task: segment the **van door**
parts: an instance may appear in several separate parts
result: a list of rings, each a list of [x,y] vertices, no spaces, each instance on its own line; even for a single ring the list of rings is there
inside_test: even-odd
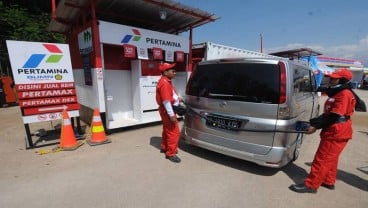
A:
[[[294,107],[294,116],[302,116],[298,119],[305,121],[308,121],[316,113],[318,104],[316,104],[317,97],[314,91],[315,83],[315,79],[312,71],[308,68],[302,66],[296,65],[293,68],[293,94],[296,104]]]
[[[278,113],[280,90],[280,70],[276,60],[271,63],[267,63],[256,61],[247,61],[249,62],[231,63],[215,63],[198,66],[188,83],[186,100],[186,104],[196,112],[202,115],[192,114],[185,115],[185,123],[189,136],[208,143],[212,143],[232,149],[257,154],[265,154],[272,148]],[[240,131],[229,130],[227,123],[234,125],[234,121],[241,121],[241,123],[235,125]],[[242,131],[246,129],[251,131]]]

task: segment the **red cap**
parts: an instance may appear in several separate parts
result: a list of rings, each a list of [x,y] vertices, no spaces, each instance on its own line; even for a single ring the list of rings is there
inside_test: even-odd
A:
[[[345,68],[341,68],[337,70],[330,74],[327,74],[326,76],[337,79],[342,78],[344,78],[348,80],[351,80],[353,76],[351,71]]]
[[[163,63],[159,65],[159,70],[162,72],[167,71],[165,70],[172,69],[176,64],[175,63],[171,64],[167,63]]]

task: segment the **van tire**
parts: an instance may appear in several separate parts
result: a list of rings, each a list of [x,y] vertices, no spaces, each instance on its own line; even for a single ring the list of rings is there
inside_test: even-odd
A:
[[[300,150],[302,145],[303,139],[303,135],[304,134],[300,133],[297,135],[295,147],[293,154],[293,158],[292,161],[296,161],[298,158],[300,154]]]

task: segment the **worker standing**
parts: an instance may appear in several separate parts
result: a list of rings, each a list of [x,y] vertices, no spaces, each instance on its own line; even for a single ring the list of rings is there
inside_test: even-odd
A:
[[[335,190],[335,185],[339,156],[349,141],[352,137],[353,131],[351,117],[354,111],[356,103],[356,100],[351,90],[352,88],[350,81],[352,78],[352,73],[347,69],[342,68],[326,76],[330,77],[329,86],[325,91],[328,96],[324,106],[324,113],[318,117],[310,119],[311,127],[308,129],[307,134],[312,134],[318,129],[323,129],[320,133],[320,143],[311,166],[311,170],[304,183],[291,185],[289,188],[294,191],[300,193],[316,193],[318,188],[322,186],[331,190]]]
[[[166,156],[165,157],[171,161],[177,163],[181,162],[181,159],[176,155],[178,150],[178,145],[180,136],[180,132],[177,117],[173,109],[173,105],[178,105],[180,100],[178,95],[172,83],[172,79],[176,77],[176,72],[174,68],[175,64],[164,63],[159,65],[159,69],[162,75],[156,87],[156,101],[159,106],[159,111],[163,125],[162,137],[161,148],[161,152],[164,152]]]

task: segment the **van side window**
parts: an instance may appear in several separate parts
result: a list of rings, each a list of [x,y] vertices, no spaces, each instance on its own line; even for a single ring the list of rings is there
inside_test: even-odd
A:
[[[300,67],[295,67],[294,70],[294,91],[295,95],[299,95],[297,94],[303,95],[304,92],[311,92],[312,90],[310,72],[308,69]]]

